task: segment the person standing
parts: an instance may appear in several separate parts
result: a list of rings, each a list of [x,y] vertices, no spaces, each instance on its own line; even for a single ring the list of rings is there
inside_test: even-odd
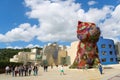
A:
[[[44,65],[44,72],[47,72],[48,66],[49,65]]]
[[[20,65],[19,68],[19,76],[23,76],[23,65]]]
[[[19,69],[17,65],[15,68],[15,76],[17,76]]]
[[[5,67],[6,74],[9,74],[10,67],[8,66]]]
[[[63,67],[63,64],[60,68],[60,75],[65,75]]]
[[[28,66],[26,65],[24,65],[24,75],[27,76],[28,76]]]
[[[34,76],[38,75],[38,67],[36,66],[33,67]]]
[[[44,67],[44,73],[46,70],[46,66],[44,64],[43,69]]]
[[[28,67],[28,71],[30,77],[32,69],[31,65],[30,64]]]
[[[15,75],[15,66],[13,66],[15,65],[11,66],[11,70],[13,78]]]
[[[98,66],[101,76],[103,73],[103,69],[101,64],[98,64]]]

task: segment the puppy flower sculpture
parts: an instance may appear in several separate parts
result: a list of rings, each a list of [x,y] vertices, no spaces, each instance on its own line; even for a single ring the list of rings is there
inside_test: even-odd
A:
[[[77,32],[77,38],[80,40],[77,48],[77,52],[76,57],[72,66],[72,67],[77,68],[82,68],[86,66],[87,64],[88,68],[91,68],[97,65],[98,65],[99,61],[98,53],[98,49],[96,44],[99,39],[100,33],[100,29],[97,27],[96,26],[94,23],[86,22],[84,22],[78,21]]]

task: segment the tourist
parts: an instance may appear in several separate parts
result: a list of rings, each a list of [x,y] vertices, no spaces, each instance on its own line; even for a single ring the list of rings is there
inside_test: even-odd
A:
[[[34,76],[38,75],[38,67],[36,66],[33,67]]]
[[[9,74],[11,74],[11,64],[9,67]]]
[[[19,76],[23,76],[23,72],[24,70],[23,65],[20,65],[19,68]]]
[[[24,75],[27,76],[28,74],[28,66],[26,65],[24,65]]]
[[[102,65],[100,64],[98,64],[98,69],[99,67],[100,74],[104,74],[103,73]]]
[[[32,69],[31,65],[30,64],[28,67],[28,71],[30,77]]]
[[[6,74],[8,74],[10,69],[10,67],[8,66],[6,66],[5,69]]]
[[[60,68],[60,75],[65,75],[63,67],[63,64]]]
[[[42,67],[44,68],[44,72],[47,72],[48,68],[48,65],[46,64]]]
[[[17,65],[15,68],[15,76],[17,76],[19,70]]]
[[[15,65],[11,66],[11,70],[13,78],[15,75],[15,66],[13,66]]]

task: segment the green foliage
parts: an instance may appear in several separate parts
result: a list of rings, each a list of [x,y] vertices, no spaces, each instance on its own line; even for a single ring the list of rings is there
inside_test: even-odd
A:
[[[7,66],[16,65],[20,65],[24,63],[20,63],[10,62],[0,61],[0,65],[1,63],[0,68],[5,68]]]

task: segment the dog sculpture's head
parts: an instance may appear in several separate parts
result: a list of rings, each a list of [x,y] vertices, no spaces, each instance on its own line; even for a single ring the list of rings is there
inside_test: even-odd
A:
[[[84,22],[78,21],[77,32],[77,37],[80,41],[85,42],[97,42],[99,38],[100,34],[100,29],[97,27],[96,26],[94,23],[86,22]]]

